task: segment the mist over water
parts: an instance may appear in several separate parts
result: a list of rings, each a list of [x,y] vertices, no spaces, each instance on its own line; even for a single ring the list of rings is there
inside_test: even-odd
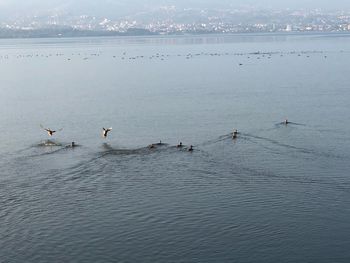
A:
[[[0,40],[0,69],[2,73],[0,94],[0,261],[7,262],[317,262],[349,262],[350,183],[348,174],[350,154],[349,119],[349,78],[350,38],[346,35],[253,35],[178,37]],[[101,138],[102,127],[114,127],[106,139]],[[39,125],[57,130],[52,139]],[[235,140],[231,133],[235,127],[239,133]],[[194,145],[194,152],[188,152],[189,145]],[[69,147],[73,140],[78,147]],[[175,147],[181,140],[183,148]],[[292,123],[281,124],[286,118]]]
[[[112,10],[117,13],[128,11],[141,11],[139,10],[146,7],[150,8],[154,7],[174,5],[181,8],[190,7],[204,8],[223,7],[237,7],[250,5],[255,6],[271,8],[310,8],[314,9],[318,8],[342,10],[343,9],[350,8],[349,2],[345,0],[335,0],[331,1],[321,0],[286,0],[282,1],[274,0],[237,0],[233,1],[227,0],[216,1],[212,0],[143,0],[135,0],[131,1],[123,0],[116,1],[104,0],[97,2],[94,0],[51,0],[47,1],[39,0],[33,0],[26,2],[18,0],[0,0],[0,6],[3,8],[14,9],[19,10],[27,8],[34,7],[39,10],[43,10],[48,8],[65,9],[72,12],[79,10],[87,12],[95,12],[95,14],[104,13],[108,13]]]
[[[11,20],[15,17],[19,19],[18,22],[21,22],[20,18],[34,16],[36,17],[67,14],[75,16],[87,15],[99,17],[120,18],[148,11],[167,6],[174,6],[179,10],[191,8],[207,10],[218,9],[253,7],[263,9],[308,9],[312,10],[319,9],[330,11],[335,10],[349,11],[350,7],[350,2],[346,0],[335,0],[331,1],[323,0],[286,0],[282,1],[278,0],[222,0],[218,1],[214,0],[135,0],[132,1],[124,0],[113,1],[109,0],[102,0],[98,1],[94,0],[32,0],[28,1],[16,0],[0,0],[0,19]]]

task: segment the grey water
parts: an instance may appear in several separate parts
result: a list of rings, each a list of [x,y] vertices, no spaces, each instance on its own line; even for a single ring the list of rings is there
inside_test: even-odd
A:
[[[350,161],[350,36],[337,34],[290,35],[261,35],[103,38],[0,40],[0,262],[349,262],[350,258]],[[39,125],[57,130],[52,139]],[[101,137],[102,127],[113,129],[105,139]],[[231,134],[234,128],[239,129],[238,137],[233,140]],[[186,151],[191,144],[195,147],[193,152]],[[292,122],[287,125],[280,124],[286,119]],[[73,140],[78,147],[68,147]],[[183,148],[175,147],[181,140]]]

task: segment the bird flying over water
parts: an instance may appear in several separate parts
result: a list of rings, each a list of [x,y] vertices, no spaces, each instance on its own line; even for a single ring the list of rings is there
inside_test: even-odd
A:
[[[103,127],[102,136],[102,137],[106,138],[108,134],[108,132],[109,132],[113,129],[111,128],[106,128],[108,129],[104,128]]]
[[[55,130],[51,130],[53,129],[43,127],[43,125],[40,125],[41,128],[45,130],[48,134],[50,136],[54,136],[52,135],[58,131]],[[62,129],[62,128],[58,130],[59,131],[63,130]]]

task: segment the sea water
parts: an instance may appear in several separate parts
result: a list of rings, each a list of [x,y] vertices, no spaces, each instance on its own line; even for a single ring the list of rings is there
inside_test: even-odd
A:
[[[294,35],[262,35],[104,38],[0,40],[0,262],[349,262],[350,258],[350,180],[349,176],[350,160],[350,87],[350,35],[332,34]],[[105,139],[101,135],[103,127],[113,129]],[[57,131],[51,138],[42,127]],[[237,139],[232,139],[233,128],[239,131]],[[194,146],[194,152],[187,151],[190,145]],[[185,147],[175,147],[181,141]],[[69,147],[73,140],[77,146]],[[290,123],[282,124],[286,118]]]

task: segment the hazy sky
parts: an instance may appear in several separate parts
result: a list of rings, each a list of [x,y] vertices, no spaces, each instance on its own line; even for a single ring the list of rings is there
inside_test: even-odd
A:
[[[11,14],[20,13],[31,13],[34,11],[42,12],[46,10],[58,9],[80,14],[84,13],[88,14],[105,15],[123,15],[137,11],[144,10],[145,7],[148,7],[164,5],[175,5],[181,7],[223,7],[229,5],[238,7],[244,5],[254,5],[259,7],[274,8],[313,8],[334,9],[341,10],[343,9],[350,10],[350,0],[0,0],[0,14],[2,15],[11,16]]]
[[[134,5],[154,4],[158,5],[163,4],[178,4],[182,5],[186,4],[190,5],[194,4],[205,5],[214,5],[222,3],[228,4],[239,5],[249,4],[258,5],[266,5],[278,7],[313,7],[336,8],[341,8],[344,6],[350,7],[350,0],[0,0],[0,5],[23,5],[38,4],[46,6],[52,4],[54,5],[68,3],[78,3],[82,5],[86,4],[97,3],[95,4],[105,3],[116,4],[120,3]]]

